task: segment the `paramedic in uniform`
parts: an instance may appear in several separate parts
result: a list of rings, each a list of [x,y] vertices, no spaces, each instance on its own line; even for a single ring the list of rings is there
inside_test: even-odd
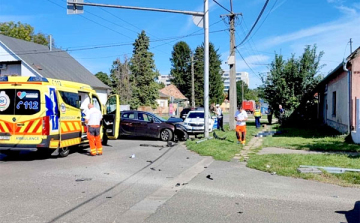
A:
[[[95,156],[96,154],[101,155],[102,155],[102,147],[100,133],[100,127],[101,127],[100,123],[102,119],[102,114],[100,110],[94,107],[94,105],[90,103],[88,106],[89,110],[87,112],[85,119],[85,123],[87,124],[88,128],[87,136],[89,140],[90,148],[90,155]]]

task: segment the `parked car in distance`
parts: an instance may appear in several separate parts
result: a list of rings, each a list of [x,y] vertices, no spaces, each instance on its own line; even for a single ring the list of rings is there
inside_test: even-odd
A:
[[[205,121],[204,116],[204,111],[197,110],[199,111],[190,111],[184,121],[184,125],[188,134],[193,134],[195,135],[204,133],[204,125]],[[212,132],[214,123],[214,121],[209,115],[209,132]]]
[[[190,111],[204,111],[204,108],[202,107],[197,107],[195,108],[184,108],[180,113],[180,119],[181,117],[184,121],[187,115]]]
[[[175,122],[174,123],[168,122],[152,113],[140,111],[121,111],[120,132],[120,136],[129,136],[148,137],[161,139],[163,141],[180,140],[184,141],[188,139],[188,135],[185,128],[182,124]]]

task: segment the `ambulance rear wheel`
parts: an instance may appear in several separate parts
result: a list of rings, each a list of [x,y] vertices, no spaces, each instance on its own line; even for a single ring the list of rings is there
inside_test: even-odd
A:
[[[62,157],[67,157],[69,155],[70,151],[70,147],[62,147],[64,148],[59,148],[59,156]]]

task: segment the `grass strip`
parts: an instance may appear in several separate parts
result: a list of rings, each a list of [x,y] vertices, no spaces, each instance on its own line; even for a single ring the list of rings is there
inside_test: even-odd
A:
[[[342,135],[336,131],[329,127],[325,126],[296,127],[280,128],[276,125],[271,128],[282,133],[271,137],[265,137],[263,144],[264,147],[275,147],[293,149],[299,150],[322,151],[339,151],[356,152],[360,152],[360,146],[351,142],[347,142],[346,135]]]
[[[360,157],[341,154],[311,154],[307,155],[297,154],[270,154],[268,155],[252,155],[248,161],[247,166],[259,170],[271,173],[276,172],[277,175],[308,179],[345,186],[351,186],[360,187],[360,173],[356,172],[348,172],[341,174],[331,174],[324,171],[322,174],[312,174],[310,173],[306,174],[297,172],[297,168],[301,165],[332,167],[336,167],[360,169]]]
[[[226,137],[226,140],[211,139],[197,144],[196,142],[197,140],[191,141],[193,140],[189,140],[185,143],[188,149],[197,153],[204,156],[212,156],[216,160],[230,161],[235,155],[235,154],[239,153],[242,146],[241,144],[237,144],[236,134],[234,130],[229,131],[229,125],[224,125],[225,132],[214,130],[219,137]],[[246,145],[247,145],[255,133],[259,131],[255,126],[255,124],[253,121],[249,121],[247,124]],[[210,132],[210,136],[214,135]]]

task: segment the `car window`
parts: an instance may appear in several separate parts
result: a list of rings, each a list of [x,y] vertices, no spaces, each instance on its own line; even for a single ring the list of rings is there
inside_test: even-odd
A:
[[[188,114],[188,118],[204,118],[204,113],[200,112],[192,112]]]
[[[138,113],[138,120],[144,121],[151,122],[153,121],[153,117],[145,113]]]
[[[124,119],[134,119],[134,113],[132,112],[126,112],[128,113],[124,113],[120,116]]]

